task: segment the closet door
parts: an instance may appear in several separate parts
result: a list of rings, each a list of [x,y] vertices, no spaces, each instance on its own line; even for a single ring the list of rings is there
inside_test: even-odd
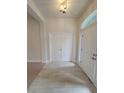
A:
[[[73,41],[72,43],[73,39],[72,34],[68,33],[64,33],[66,34],[63,34],[62,41],[63,39],[62,50],[62,60],[65,61],[71,61],[72,59],[72,50],[73,52],[72,47]]]
[[[59,61],[57,62],[66,61],[71,61],[72,55],[72,42],[73,38],[71,33],[61,32],[52,32],[54,33],[50,33],[50,59],[52,62]]]
[[[58,33],[58,35],[52,34],[50,36],[50,59],[52,62],[55,61],[62,61],[62,43],[63,45],[62,35],[61,37]]]

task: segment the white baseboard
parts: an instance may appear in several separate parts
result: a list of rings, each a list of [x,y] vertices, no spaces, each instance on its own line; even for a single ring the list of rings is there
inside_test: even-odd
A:
[[[49,60],[43,60],[42,63],[49,63]]]
[[[27,60],[27,62],[40,62],[45,63],[49,63],[49,61],[47,60]]]
[[[77,60],[73,60],[70,62],[77,63],[79,62]]]
[[[42,60],[27,60],[27,62],[42,62]]]

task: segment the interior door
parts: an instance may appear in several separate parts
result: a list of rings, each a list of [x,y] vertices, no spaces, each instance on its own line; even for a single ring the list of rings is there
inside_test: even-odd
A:
[[[58,61],[62,60],[62,46],[61,45],[63,41],[62,42],[61,36],[53,34],[51,34],[50,37],[50,60],[53,61]],[[58,41],[58,39],[59,39],[59,40]]]
[[[97,26],[95,22],[93,25],[87,28],[82,31],[82,35],[81,39],[82,37],[81,41],[82,45],[81,43],[82,47],[81,45],[82,49],[81,47],[82,51],[80,52],[82,52],[80,56],[82,57],[80,58],[83,65],[83,68],[84,70],[87,74],[94,84],[96,87],[96,81],[97,67],[96,56],[97,58],[97,29],[96,25]]]
[[[97,86],[97,25],[96,25],[93,32],[94,32],[94,37],[92,38],[95,38],[93,42],[94,42],[94,45],[93,54],[94,52],[93,57],[96,59],[91,61],[94,61],[94,82],[95,86]],[[95,53],[96,55],[94,55]]]
[[[71,33],[58,32],[57,32],[50,33],[50,37],[49,35],[50,39],[50,60],[53,62],[59,61],[57,62],[64,61],[71,61],[72,53],[72,38],[73,40],[72,35]]]
[[[91,55],[90,50],[90,45],[88,44],[90,44],[89,40],[88,36],[89,38],[88,32],[86,30],[88,29],[86,29],[82,31],[81,34],[81,55],[80,56],[81,62],[83,69],[88,76],[90,77],[90,72],[91,74],[90,69],[91,69],[90,66],[90,61],[89,56]]]
[[[89,34],[90,32],[89,36],[90,34],[90,40],[89,38],[90,42],[90,54],[89,58],[90,62],[89,60],[90,64],[90,76],[95,86],[98,86],[96,85],[97,83],[97,26],[95,23],[90,29]]]

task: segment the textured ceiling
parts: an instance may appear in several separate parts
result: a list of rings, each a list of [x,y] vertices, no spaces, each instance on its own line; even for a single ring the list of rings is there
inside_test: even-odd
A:
[[[67,0],[67,6],[68,4],[67,8],[67,12],[68,13],[64,14],[60,12],[59,13],[59,9],[60,1],[63,1],[61,0],[33,0],[36,5],[42,13],[44,16],[45,17],[68,17],[66,18],[71,17],[79,17],[83,12],[86,8],[93,0]]]

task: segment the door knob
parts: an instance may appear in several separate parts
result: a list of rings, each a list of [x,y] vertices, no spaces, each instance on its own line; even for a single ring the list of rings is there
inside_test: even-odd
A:
[[[97,57],[97,54],[93,53],[93,56],[96,57]]]
[[[90,58],[93,60],[96,60],[96,58],[94,57]]]

